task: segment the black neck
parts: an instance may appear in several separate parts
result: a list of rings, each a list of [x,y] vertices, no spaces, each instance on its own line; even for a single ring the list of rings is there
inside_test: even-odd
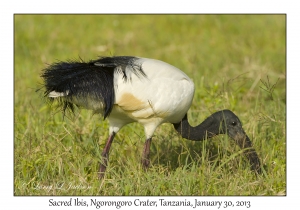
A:
[[[179,123],[173,124],[178,133],[184,138],[195,141],[201,141],[219,134],[223,134],[225,132],[220,131],[220,127],[216,126],[215,121],[213,117],[209,117],[200,124],[198,126],[192,127],[189,123],[186,114],[183,119]]]

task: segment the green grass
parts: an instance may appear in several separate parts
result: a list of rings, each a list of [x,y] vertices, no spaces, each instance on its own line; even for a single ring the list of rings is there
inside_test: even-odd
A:
[[[14,62],[14,195],[286,195],[286,58],[285,15],[76,15],[15,15]],[[218,136],[208,141],[194,142],[182,139],[169,124],[162,125],[156,130],[151,150],[151,167],[146,173],[142,169],[140,160],[145,138],[142,125],[134,123],[123,128],[118,134],[111,147],[109,166],[104,180],[97,180],[98,161],[108,135],[108,124],[99,116],[85,110],[79,110],[74,117],[67,116],[64,120],[60,112],[47,106],[44,102],[42,92],[35,92],[42,82],[40,75],[46,64],[61,60],[82,58],[88,60],[107,55],[133,55],[163,60],[181,69],[194,80],[196,90],[192,106],[188,114],[192,125],[197,125],[213,112],[223,109],[231,109],[239,116],[247,133],[259,155],[264,166],[264,174],[257,176],[249,170],[249,164],[241,154],[240,149],[226,136]]]

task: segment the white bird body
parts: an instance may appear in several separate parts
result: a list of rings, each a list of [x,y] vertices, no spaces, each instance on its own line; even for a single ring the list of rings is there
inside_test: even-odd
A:
[[[141,58],[137,62],[142,63],[142,68],[147,77],[139,78],[134,74],[130,74],[130,82],[124,82],[121,74],[115,73],[114,77],[115,101],[113,109],[108,119],[111,126],[110,131],[118,132],[121,127],[128,123],[135,122],[141,123],[145,128],[146,137],[148,138],[152,136],[157,126],[165,122],[176,123],[180,121],[187,112],[192,102],[194,91],[194,85],[189,77],[177,68],[164,62],[152,59]]]
[[[192,102],[194,93],[194,85],[192,81],[187,75],[177,68],[171,65],[159,60],[144,58],[140,58],[134,62],[136,62],[140,64],[146,76],[141,78],[131,72],[130,67],[126,68],[125,72],[128,78],[128,81],[124,81],[123,75],[116,71],[114,73],[114,86],[115,96],[113,108],[108,118],[110,129],[110,134],[113,132],[117,133],[123,126],[129,123],[136,122],[141,123],[145,128],[146,138],[150,138],[153,134],[156,128],[161,124],[166,122],[173,123],[178,123],[184,116],[187,112]],[[103,102],[90,97],[88,98],[72,98],[73,103],[85,108],[99,113],[103,113]],[[48,96],[53,98],[67,96],[68,92],[66,94],[59,92],[51,91]]]

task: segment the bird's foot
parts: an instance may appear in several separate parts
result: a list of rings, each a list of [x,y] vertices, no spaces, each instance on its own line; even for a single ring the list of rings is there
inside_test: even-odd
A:
[[[102,162],[100,162],[99,172],[98,173],[98,177],[99,179],[103,179],[104,177],[104,176],[106,169],[108,161],[108,155],[107,153],[103,153],[102,156]]]
[[[142,162],[143,171],[144,169],[145,171],[149,168],[150,164],[150,160],[147,158],[143,158],[141,162]]]
[[[106,170],[106,166],[105,165],[101,163],[100,166],[98,174],[98,178],[101,179],[105,178],[104,177],[105,172]]]

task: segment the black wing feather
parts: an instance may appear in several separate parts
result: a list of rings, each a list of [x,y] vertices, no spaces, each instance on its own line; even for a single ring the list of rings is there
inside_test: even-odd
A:
[[[90,98],[97,101],[101,101],[104,105],[103,115],[105,119],[110,113],[113,107],[115,95],[114,90],[113,77],[115,72],[122,73],[123,75],[124,82],[128,81],[128,76],[126,72],[130,71],[140,78],[146,76],[142,69],[142,65],[138,62],[138,58],[131,56],[116,56],[114,57],[102,57],[96,60],[92,60],[88,62],[80,61],[75,61],[59,62],[49,65],[43,72],[41,76],[44,80],[44,84],[45,90],[44,95],[51,101],[55,99],[47,97],[51,91],[63,93],[67,96],[56,98],[63,109],[63,112],[68,109],[74,112],[74,105],[72,102],[74,98],[81,98],[81,100],[86,100]]]

